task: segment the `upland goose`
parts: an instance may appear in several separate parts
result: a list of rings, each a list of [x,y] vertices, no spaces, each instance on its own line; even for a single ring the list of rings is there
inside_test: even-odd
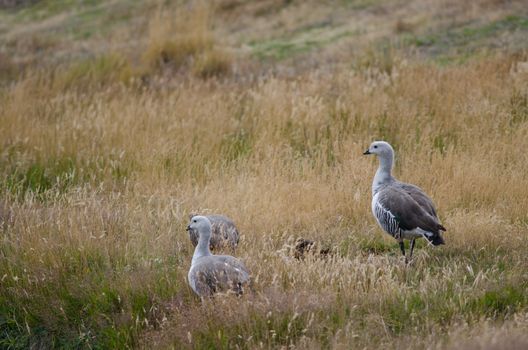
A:
[[[435,246],[445,244],[440,232],[446,230],[440,223],[432,200],[418,187],[414,185],[400,182],[391,175],[392,168],[394,161],[394,151],[389,143],[382,141],[374,141],[364,153],[365,155],[374,154],[379,157],[379,167],[374,177],[372,185],[372,212],[381,228],[396,239],[399,243],[402,254],[405,256],[404,239],[411,240],[409,260],[412,256],[416,238],[423,237]]]
[[[198,243],[194,252],[190,269],[188,275],[188,281],[190,286],[195,293],[202,298],[211,296],[218,292],[225,292],[232,291],[239,295],[243,293],[244,286],[249,283],[250,277],[247,269],[241,261],[232,256],[224,255],[212,255],[209,247],[211,235],[211,224],[208,218],[203,216],[193,216],[186,230],[196,230],[199,236]]]
[[[211,224],[211,232],[210,249],[215,250],[227,246],[233,250],[237,247],[239,240],[239,232],[234,223],[231,219],[223,215],[212,214],[214,215],[203,215],[208,218]],[[189,232],[190,239],[194,247],[196,247],[198,243],[198,231],[191,229]],[[188,219],[192,219],[197,214],[190,214]]]

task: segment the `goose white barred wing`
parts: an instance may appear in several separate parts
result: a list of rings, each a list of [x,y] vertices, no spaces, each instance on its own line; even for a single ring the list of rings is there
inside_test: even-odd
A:
[[[384,208],[382,204],[378,201],[379,193],[374,195],[372,202],[372,212],[378,223],[385,231],[397,239],[401,238],[400,237],[400,228],[398,220],[395,217],[388,209]]]

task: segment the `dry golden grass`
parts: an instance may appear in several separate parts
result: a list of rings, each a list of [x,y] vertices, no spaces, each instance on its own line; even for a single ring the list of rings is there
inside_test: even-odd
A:
[[[460,65],[441,66],[393,52],[362,51],[347,65],[335,64],[291,74],[266,74],[258,63],[254,72],[217,76],[235,59],[216,52],[207,12],[203,8],[188,18],[192,31],[179,34],[168,17],[156,14],[150,25],[144,63],[156,66],[162,49],[174,45],[173,59],[185,51],[186,67],[171,79],[152,70],[149,84],[138,80],[126,55],[112,54],[48,70],[30,69],[0,90],[0,347],[128,348],[384,348],[473,349],[524,348],[528,345],[528,277],[528,176],[528,73],[522,68],[527,54],[495,54]],[[413,264],[405,266],[395,241],[378,228],[370,212],[370,184],[378,163],[361,153],[375,138],[390,141],[397,152],[395,176],[420,186],[434,199],[446,231],[446,246],[433,248],[420,241]],[[189,212],[223,213],[234,219],[243,237],[236,253],[253,273],[253,291],[241,298],[222,296],[202,304],[185,283],[193,248],[184,229]],[[289,253],[298,236],[330,246],[333,254],[324,259],[308,255],[300,262]],[[244,6],[281,12],[281,3],[272,1],[270,6],[229,2],[219,9]],[[480,6],[499,6],[496,1],[485,1]]]
[[[212,9],[205,3],[198,2],[191,5],[189,10],[172,11],[162,7],[156,15],[151,18],[148,27],[148,33],[147,46],[142,56],[142,60],[147,71],[158,70],[165,67],[169,67],[177,69],[191,64],[193,73],[200,77],[207,77],[225,74],[229,70],[231,63],[230,57],[223,48],[218,47],[211,28],[212,24]]]
[[[400,66],[388,82],[382,77],[342,71],[321,75],[317,71],[292,81],[272,77],[244,87],[233,83],[192,80],[173,91],[148,91],[115,85],[91,93],[55,92],[29,78],[18,82],[2,98],[4,191],[15,220],[4,232],[2,268],[10,287],[3,290],[8,299],[32,295],[38,300],[47,300],[43,291],[67,279],[75,285],[65,287],[73,299],[81,289],[88,294],[99,289],[99,283],[119,296],[124,315],[114,315],[110,324],[116,327],[134,315],[135,294],[145,293],[150,309],[140,313],[146,322],[162,329],[149,331],[147,339],[165,344],[188,344],[187,334],[200,345],[233,346],[246,338],[248,346],[291,344],[315,347],[333,345],[372,347],[399,343],[402,336],[434,342],[443,342],[445,330],[460,328],[459,322],[470,322],[463,329],[471,330],[474,318],[516,317],[526,312],[526,229],[528,200],[525,174],[528,119],[525,112],[526,75],[511,71],[514,60],[501,57],[461,67],[439,68],[429,65]],[[447,230],[445,247],[420,249],[412,267],[405,267],[393,242],[377,228],[370,214],[370,183],[376,164],[360,154],[372,139],[388,139],[397,148],[397,177],[424,187],[435,200]],[[244,236],[238,254],[253,272],[255,295],[235,301],[242,309],[241,314],[228,304],[200,305],[184,282],[192,250],[183,228],[189,211],[223,212],[235,219]],[[293,244],[298,235],[329,242],[340,253],[331,259],[297,261],[284,254],[284,245]],[[522,294],[520,300],[495,314],[471,305],[483,292],[499,290],[506,284]],[[400,325],[391,312],[406,313],[407,298],[418,298],[434,316],[412,315]],[[43,315],[54,325],[61,318],[51,309]],[[265,328],[259,336],[252,334],[270,321],[278,330]],[[60,310],[67,301],[59,298],[54,306]],[[35,168],[42,169],[43,175],[34,176]]]

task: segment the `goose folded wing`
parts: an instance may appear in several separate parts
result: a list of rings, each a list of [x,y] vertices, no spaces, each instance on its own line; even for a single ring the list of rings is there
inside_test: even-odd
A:
[[[431,215],[427,207],[422,207],[419,201],[415,200],[407,191],[400,187],[391,186],[380,192],[379,201],[382,206],[391,213],[398,222],[401,229],[406,230],[412,230],[418,228],[434,233],[438,232],[440,226],[435,216]],[[420,197],[423,201],[423,197]]]
[[[215,227],[214,228],[218,235],[222,237],[223,239],[227,240],[236,245],[238,243],[238,239],[239,235],[238,231],[233,223],[228,221],[219,221],[215,223]]]
[[[219,215],[215,214],[206,216],[210,219],[212,225],[212,229],[213,235],[212,240],[215,240],[215,243],[221,244],[220,240],[227,240],[232,246],[236,246],[239,241],[239,233],[233,221],[224,215]]]
[[[433,202],[425,193],[420,187],[411,184],[403,183],[399,183],[398,185],[416,201],[421,207],[423,209],[430,215],[436,218],[437,216],[436,210]]]
[[[217,292],[232,290],[238,293],[241,293],[241,285],[249,281],[249,273],[243,264],[236,258],[229,256],[211,256],[209,257],[204,257],[200,264],[195,267],[195,285],[200,295],[210,295]]]

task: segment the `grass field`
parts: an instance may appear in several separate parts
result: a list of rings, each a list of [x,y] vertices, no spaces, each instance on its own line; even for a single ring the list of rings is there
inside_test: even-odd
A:
[[[528,2],[483,0],[468,2],[451,0],[257,1],[218,0],[213,3],[174,1],[42,1],[0,1],[0,348],[146,348],[445,349],[521,349],[528,348]],[[396,150],[395,177],[421,186],[434,200],[444,227],[446,246],[430,247],[419,241],[413,263],[406,266],[396,242],[377,226],[370,210],[371,183],[378,161],[361,155],[372,140],[388,140]],[[223,296],[202,304],[185,282],[193,251],[185,227],[190,212],[225,213],[237,223],[243,237],[236,253],[252,273],[253,291],[241,298]],[[292,258],[292,249],[298,236],[315,240],[333,251],[326,259],[308,255],[303,261]]]

